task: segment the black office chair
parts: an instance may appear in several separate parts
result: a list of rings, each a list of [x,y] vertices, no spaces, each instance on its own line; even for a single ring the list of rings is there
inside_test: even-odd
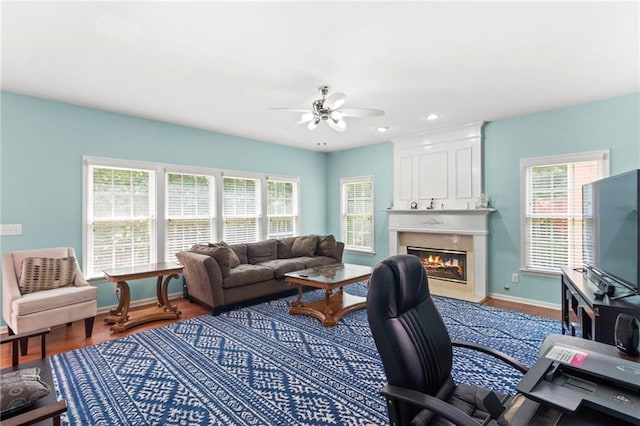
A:
[[[496,421],[510,401],[507,395],[465,384],[456,385],[452,379],[453,345],[481,351],[502,360],[523,373],[527,372],[527,367],[507,355],[482,345],[468,342],[451,341],[445,325],[430,295],[426,271],[420,260],[413,255],[397,255],[378,263],[372,274],[368,291],[367,306],[368,321],[386,373],[388,383],[380,392],[386,398],[391,425],[459,425],[500,424]]]

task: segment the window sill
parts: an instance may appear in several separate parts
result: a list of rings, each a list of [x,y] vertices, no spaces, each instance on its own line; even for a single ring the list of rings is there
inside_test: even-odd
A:
[[[540,276],[552,278],[558,278],[562,275],[560,271],[555,272],[538,270],[523,268],[518,269],[523,273],[529,275]]]
[[[375,251],[362,249],[352,248],[344,247],[344,252],[356,254],[361,254],[366,255],[375,256]]]

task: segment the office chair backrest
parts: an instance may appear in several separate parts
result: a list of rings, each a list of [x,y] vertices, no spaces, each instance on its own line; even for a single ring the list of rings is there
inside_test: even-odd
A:
[[[425,268],[417,257],[409,255],[399,255],[388,258],[377,265],[373,272],[370,282],[367,299],[367,309],[368,319],[375,343],[380,354],[389,384],[408,388],[435,396],[448,394],[454,385],[451,377],[452,359],[453,355],[451,341],[445,325],[430,295]],[[400,419],[412,419],[417,411],[415,407],[405,405],[399,409]]]

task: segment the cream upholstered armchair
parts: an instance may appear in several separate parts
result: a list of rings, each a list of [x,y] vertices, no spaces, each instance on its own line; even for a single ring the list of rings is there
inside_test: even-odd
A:
[[[97,288],[90,285],[83,276],[78,265],[73,248],[61,247],[17,251],[5,254],[2,259],[2,314],[11,334],[20,334],[43,328],[64,324],[70,325],[73,321],[85,319],[85,334],[87,338],[91,336],[95,317],[97,313]],[[22,341],[22,353],[27,354],[27,341]]]

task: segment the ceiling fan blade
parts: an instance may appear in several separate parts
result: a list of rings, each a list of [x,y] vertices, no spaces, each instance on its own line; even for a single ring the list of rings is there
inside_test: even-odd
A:
[[[342,120],[336,120],[330,117],[327,121],[330,127],[339,132],[342,132],[346,130],[346,124],[347,123]]]
[[[312,120],[314,119],[314,114],[311,112],[305,112],[301,117],[299,121],[294,124],[295,125],[297,125],[307,123]]]
[[[346,96],[344,93],[336,92],[327,97],[324,102],[323,105],[325,109],[334,109],[338,108],[343,104],[344,104]]]
[[[363,108],[345,108],[338,111],[345,117],[359,117],[376,116],[380,116],[384,115],[384,111],[375,109]]]
[[[311,111],[307,108],[308,109],[296,108],[291,108],[277,107],[273,107],[268,109],[275,110],[281,110],[295,112],[311,113]]]
[[[309,122],[308,126],[307,126],[309,130],[313,130],[317,127],[320,122],[320,118],[315,118],[315,119]]]

